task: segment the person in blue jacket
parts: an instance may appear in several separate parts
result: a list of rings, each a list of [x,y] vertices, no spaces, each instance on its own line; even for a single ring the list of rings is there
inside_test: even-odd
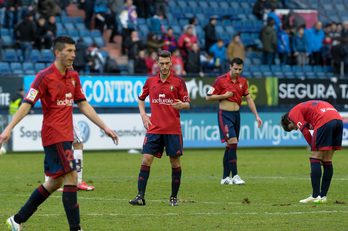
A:
[[[307,39],[307,43],[310,56],[310,64],[313,65],[322,65],[322,58],[321,49],[323,45],[322,39],[323,41],[325,37],[325,33],[322,29],[322,23],[321,21],[317,21],[314,27],[310,29],[305,30],[305,34]]]
[[[283,30],[279,31],[278,35],[277,36],[277,50],[280,61],[280,62],[282,65],[286,65],[287,63],[288,56],[291,56],[290,41],[289,37],[290,29],[288,26],[284,26]]]
[[[214,56],[215,67],[220,67],[222,62],[226,61],[226,48],[222,39],[217,39],[217,42],[209,48],[209,52],[211,52],[215,55]]]

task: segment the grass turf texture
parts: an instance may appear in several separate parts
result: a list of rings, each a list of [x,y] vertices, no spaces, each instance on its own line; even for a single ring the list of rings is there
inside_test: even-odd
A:
[[[348,226],[348,204],[339,204],[335,201],[348,203],[347,150],[336,152],[333,162],[334,175],[328,195],[328,203],[316,205],[312,204],[302,204],[298,202],[311,194],[310,178],[309,151],[305,149],[238,149],[239,175],[246,181],[246,185],[220,185],[222,174],[222,157],[224,149],[185,150],[181,163],[183,173],[181,186],[178,197],[179,207],[168,207],[171,190],[171,170],[168,157],[163,156],[161,160],[156,159],[152,165],[146,193],[146,206],[130,206],[127,201],[137,195],[137,178],[141,161],[141,154],[128,154],[124,151],[110,152],[85,152],[83,177],[86,182],[96,187],[93,192],[78,191],[82,227],[85,231],[122,230],[346,230]],[[1,180],[0,185],[0,222],[0,230],[6,230],[5,220],[16,213],[29,197],[32,191],[43,182],[43,153],[10,153],[0,157]],[[61,192],[55,192],[25,224],[25,230],[69,230],[61,199]]]

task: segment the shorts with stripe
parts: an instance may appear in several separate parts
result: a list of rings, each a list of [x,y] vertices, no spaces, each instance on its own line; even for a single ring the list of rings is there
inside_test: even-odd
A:
[[[74,141],[74,143],[82,143],[83,141],[82,135],[81,134],[80,129],[77,123],[76,124],[74,120],[73,125]]]
[[[340,150],[342,149],[342,145],[343,125],[342,120],[331,120],[319,128],[315,130],[314,131],[312,139],[311,148],[312,151],[335,150]]]
[[[182,135],[176,134],[155,134],[147,133],[144,140],[142,152],[140,153],[147,154],[151,154],[158,158],[161,158],[163,154],[164,147],[166,148],[166,152],[167,156],[181,156],[183,153],[183,145]]]
[[[218,123],[220,132],[221,142],[221,143],[225,142],[229,139],[234,137],[239,138],[240,126],[240,112],[238,111],[231,111],[219,110],[218,115]]]
[[[46,176],[50,176],[54,178],[56,178],[62,175],[71,171],[76,170],[76,165],[73,153],[72,146],[72,142],[68,141],[70,142],[63,142],[44,147],[45,154],[44,167],[45,172]]]

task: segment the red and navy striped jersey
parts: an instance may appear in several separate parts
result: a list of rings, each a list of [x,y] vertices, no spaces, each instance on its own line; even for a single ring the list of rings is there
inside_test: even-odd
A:
[[[217,77],[215,81],[209,90],[207,94],[209,96],[216,94],[214,95],[221,95],[227,92],[227,91],[231,91],[234,92],[233,96],[229,98],[226,99],[226,100],[238,103],[239,107],[241,104],[242,100],[242,96],[245,96],[249,94],[248,87],[248,85],[246,79],[240,76],[239,75],[234,83],[233,83],[231,79],[230,72],[227,73],[221,76]],[[219,100],[220,102],[223,100]]]
[[[73,108],[73,104],[81,101],[86,100],[82,89],[80,80],[77,72],[69,69],[67,70],[65,75],[61,74],[54,64],[38,73],[33,82],[23,102],[29,103],[33,106],[40,98],[44,115],[41,133],[43,146],[47,146],[66,141],[74,141],[72,116]]]
[[[342,120],[341,116],[333,106],[327,102],[316,100],[311,101],[307,101],[299,104],[294,107],[289,113],[289,118],[302,132],[304,127],[309,126],[307,127],[312,128],[315,130],[319,128],[326,123],[330,121],[335,119]]]
[[[179,99],[183,102],[190,102],[190,100],[184,79],[176,75],[171,72],[169,77],[163,82],[160,78],[160,74],[154,75],[149,77],[146,81],[142,91],[139,96],[139,99],[144,101],[148,95],[150,97],[151,111],[151,125],[147,132],[154,134],[182,134],[181,130],[180,117],[179,110],[175,109],[171,106],[175,99]]]

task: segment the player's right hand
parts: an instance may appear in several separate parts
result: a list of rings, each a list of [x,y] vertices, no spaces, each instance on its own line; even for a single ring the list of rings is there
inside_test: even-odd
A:
[[[0,147],[1,149],[3,143],[5,146],[8,141],[11,135],[11,131],[8,131],[5,129],[0,136]]]
[[[147,131],[152,124],[150,120],[150,116],[149,116],[145,114],[146,115],[143,115],[141,116],[145,130],[146,129]]]
[[[104,129],[105,134],[107,134],[111,139],[112,137],[113,142],[117,145],[118,145],[118,140],[119,138],[117,134],[112,130],[107,127]]]
[[[227,91],[224,95],[226,98],[226,99],[231,97],[235,94],[231,91]]]

